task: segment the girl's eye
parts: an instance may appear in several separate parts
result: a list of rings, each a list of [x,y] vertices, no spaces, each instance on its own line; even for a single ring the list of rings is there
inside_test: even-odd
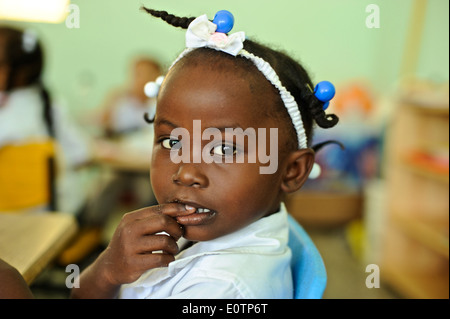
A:
[[[161,141],[161,143],[162,147],[167,149],[171,149],[175,147],[181,141],[174,139],[166,138]]]
[[[211,151],[212,156],[213,155],[226,156],[232,156],[236,154],[237,152],[236,147],[224,144],[220,144],[222,145],[215,146]]]

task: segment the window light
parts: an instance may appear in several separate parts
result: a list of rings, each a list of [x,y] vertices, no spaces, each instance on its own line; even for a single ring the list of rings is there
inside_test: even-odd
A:
[[[67,15],[67,8],[71,0],[0,0],[0,20],[11,20],[22,21],[37,22],[58,23],[63,22]]]

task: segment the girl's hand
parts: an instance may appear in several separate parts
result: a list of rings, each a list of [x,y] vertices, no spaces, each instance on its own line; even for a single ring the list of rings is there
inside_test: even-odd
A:
[[[174,217],[192,214],[191,209],[186,209],[185,205],[173,203],[144,208],[124,215],[113,236],[108,246],[91,266],[80,277],[80,288],[73,288],[72,297],[91,298],[99,298],[114,297],[121,285],[135,281],[147,270],[160,267],[165,267],[174,260],[174,256],[178,251],[177,241],[183,234],[183,229]],[[159,234],[163,231],[167,234]],[[94,293],[98,289],[98,294]]]
[[[108,247],[100,257],[106,274],[111,283],[118,284],[130,283],[138,279],[145,271],[149,269],[168,266],[170,262],[174,261],[174,256],[178,251],[178,247],[176,243],[183,234],[183,229],[176,221],[174,217],[189,213],[193,213],[186,210],[185,206],[180,204],[167,204],[141,209],[124,215],[114,234]],[[151,253],[161,251],[163,253]],[[169,235],[159,233],[165,232]]]

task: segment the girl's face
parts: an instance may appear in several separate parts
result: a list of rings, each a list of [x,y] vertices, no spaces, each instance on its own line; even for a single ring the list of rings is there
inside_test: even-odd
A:
[[[151,170],[151,180],[156,198],[160,204],[178,202],[203,209],[189,216],[176,218],[185,230],[185,238],[195,241],[210,240],[236,231],[263,217],[276,212],[279,208],[281,197],[280,183],[282,178],[280,170],[268,175],[260,174],[260,167],[268,164],[261,164],[257,155],[255,163],[250,163],[246,160],[242,163],[205,163],[202,158],[201,163],[193,163],[194,120],[200,120],[202,133],[206,128],[217,128],[221,130],[223,139],[218,145],[210,145],[213,138],[201,141],[202,149],[208,144],[209,150],[214,157],[235,156],[233,146],[247,158],[249,150],[248,145],[236,145],[236,140],[225,140],[224,128],[254,128],[258,136],[258,128],[266,128],[267,151],[269,150],[270,128],[279,128],[279,123],[272,117],[265,116],[261,109],[267,108],[269,103],[274,100],[273,88],[269,82],[260,84],[268,87],[264,94],[254,94],[245,78],[237,73],[229,61],[224,61],[231,65],[227,68],[216,68],[209,65],[186,65],[182,67],[175,66],[167,76],[160,92],[154,126],[155,134]],[[178,152],[175,148],[186,145],[171,133],[174,128],[183,128],[189,131],[191,159],[190,163],[175,163],[171,159],[170,152]],[[283,130],[278,129],[278,141],[283,141]],[[277,158],[280,165],[283,159]],[[278,148],[276,156],[280,154]]]

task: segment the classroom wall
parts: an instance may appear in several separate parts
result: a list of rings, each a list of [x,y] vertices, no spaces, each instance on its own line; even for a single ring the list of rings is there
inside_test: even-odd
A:
[[[184,32],[149,16],[138,9],[142,4],[171,12],[178,15],[196,16],[205,13],[212,18],[217,10],[228,9],[234,13],[236,20],[234,31],[246,31],[247,35],[274,46],[281,47],[301,61],[310,72],[314,82],[329,80],[337,84],[358,79],[367,79],[373,86],[376,92],[390,91],[398,81],[412,6],[415,0],[318,0],[312,1],[294,0],[230,0],[226,2],[215,0],[182,1],[176,0],[72,0],[80,9],[80,28],[68,28],[65,23],[53,24],[0,22],[36,29],[47,50],[46,82],[56,96],[65,100],[73,112],[79,114],[98,107],[109,90],[124,83],[127,77],[130,60],[135,54],[148,53],[160,59],[165,65],[169,64],[184,47]],[[417,74],[439,80],[448,80],[449,24],[447,0],[429,0]],[[371,14],[365,11],[369,4],[376,4],[380,10],[380,28],[370,28],[366,27],[366,19]]]
[[[433,79],[438,82],[447,81],[449,80],[449,6],[450,2],[446,0],[434,0],[428,2],[424,31],[417,71],[417,75],[421,77]]]

